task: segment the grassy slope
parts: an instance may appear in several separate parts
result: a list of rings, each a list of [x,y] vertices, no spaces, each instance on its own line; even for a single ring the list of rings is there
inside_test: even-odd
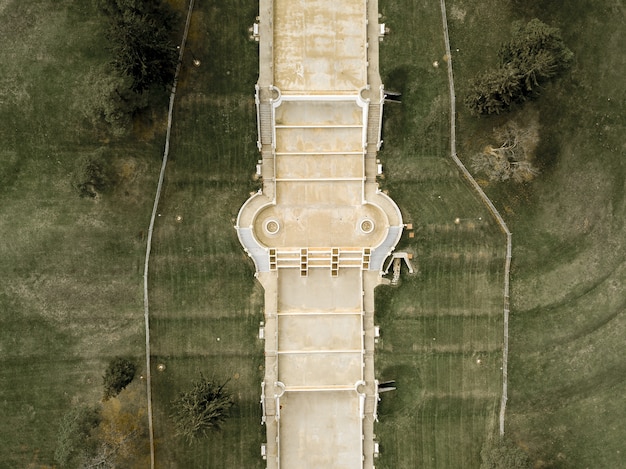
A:
[[[257,158],[255,112],[253,98],[258,64],[256,45],[247,40],[247,29],[254,21],[256,5],[255,1],[243,1],[221,6],[216,2],[200,2],[193,16],[188,47],[201,64],[197,69],[191,65],[192,55],[188,54],[182,73],[174,120],[170,159],[156,228],[151,272],[152,304],[151,335],[154,367],[161,362],[167,366],[164,372],[154,371],[155,426],[157,439],[157,460],[162,467],[211,467],[244,468],[263,467],[259,446],[264,438],[264,428],[260,425],[261,411],[258,402],[262,377],[262,343],[257,337],[259,322],[262,318],[262,289],[255,283],[253,267],[239,244],[233,225],[239,208],[254,188],[251,178]],[[197,444],[188,446],[174,436],[169,417],[169,403],[200,374],[222,381],[230,380],[227,388],[234,393],[235,406],[222,431]]]
[[[107,155],[124,176],[119,187],[97,201],[81,199],[70,188],[70,177],[77,159],[106,145],[79,114],[82,97],[94,92],[85,76],[107,58],[100,45],[103,32],[89,3],[37,1],[1,3],[0,29],[3,45],[0,55],[0,121],[0,142],[0,319],[0,434],[0,467],[26,467],[29,463],[52,464],[59,418],[75,403],[95,403],[101,397],[101,376],[111,355],[121,353],[142,356],[141,272],[143,245],[140,232],[146,225],[150,201],[143,188],[152,186],[155,174],[147,161],[158,156],[161,143],[121,141],[107,145]]]
[[[112,352],[142,355],[141,283],[142,231],[145,227],[160,150],[159,142],[118,142],[108,148],[120,167],[133,168],[126,185],[97,202],[77,199],[68,186],[74,160],[106,143],[85,126],[79,114],[81,96],[91,93],[87,71],[102,62],[99,28],[86,4],[39,1],[2,3],[2,75],[0,177],[1,286],[1,383],[2,426],[1,467],[22,467],[31,462],[51,463],[58,419],[72,403],[96,401],[103,365]],[[617,397],[625,394],[620,346],[623,328],[623,164],[620,159],[624,95],[619,83],[624,68],[617,44],[624,13],[599,3],[579,2],[565,13],[550,9],[518,11],[515,15],[540,18],[559,24],[578,59],[571,78],[551,90],[537,103],[544,125],[543,152],[547,168],[531,190],[488,189],[509,214],[516,237],[509,433],[528,446],[534,458],[569,467],[619,467],[624,407]],[[482,215],[469,194],[439,203],[438,193],[463,188],[452,167],[438,158],[446,153],[444,77],[433,90],[432,60],[441,56],[435,9],[412,3],[381,6],[388,22],[405,42],[387,38],[382,50],[385,82],[397,89],[406,82],[404,110],[389,111],[385,152],[391,192],[417,228],[417,244],[405,243],[419,255],[423,276],[405,281],[398,290],[380,291],[379,308],[384,337],[377,364],[383,376],[418,384],[418,389],[403,385],[395,395],[384,395],[379,431],[385,454],[381,467],[412,467],[416,461],[428,466],[460,467],[453,458],[475,461],[490,406],[478,399],[472,407],[451,396],[436,401],[421,399],[422,389],[447,392],[455,382],[431,370],[469,370],[458,353],[445,355],[435,348],[424,354],[431,331],[442,331],[451,341],[466,330],[470,338],[485,330],[481,343],[495,343],[488,317],[473,313],[470,324],[455,317],[423,314],[434,310],[494,310],[497,299],[457,289],[449,296],[444,288],[468,277],[491,292],[499,265],[492,240],[500,239],[491,227],[480,226],[478,234],[460,236],[448,221],[464,207],[469,219]],[[207,128],[216,123],[224,130],[249,127],[254,134],[249,84],[254,82],[254,46],[239,42],[238,54],[227,54],[222,47],[206,47],[198,29],[194,52],[203,59],[213,93],[189,94],[184,116],[195,136],[184,150],[194,157],[175,167],[164,203],[156,256],[173,256],[154,272],[165,303],[154,322],[155,348],[168,366],[160,384],[156,379],[157,412],[163,412],[175,388],[165,385],[191,379],[198,370],[214,373],[198,349],[205,328],[210,328],[226,342],[212,346],[206,355],[226,363],[218,377],[236,376],[246,384],[234,414],[247,423],[234,422],[208,446],[177,456],[185,467],[227,460],[226,446],[238,441],[242,452],[230,467],[260,465],[255,448],[262,437],[256,423],[256,382],[250,363],[260,354],[260,345],[249,339],[255,332],[260,293],[250,280],[251,267],[244,264],[232,232],[211,233],[211,218],[197,218],[192,207],[204,211],[212,188],[224,203],[211,209],[216,221],[230,220],[243,200],[233,183],[249,188],[246,175],[257,156],[232,147],[251,148],[251,140],[236,143]],[[461,50],[454,64],[459,84],[493,59],[487,47],[471,47],[467,44],[497,44],[503,29],[484,26],[510,20],[511,12],[489,2],[467,3],[452,2],[452,40]],[[216,24],[214,40],[224,41],[226,29],[244,37],[256,5],[238,2],[234,14],[203,5],[202,21]],[[474,123],[461,112],[461,130],[468,153],[475,135],[494,125],[489,121]],[[210,165],[226,175],[231,167],[243,180],[200,181],[195,172]],[[475,428],[455,456],[457,423],[470,421]],[[196,299],[209,281],[227,295],[211,296],[204,305]],[[213,253],[234,263],[218,263],[226,274],[201,264]],[[492,379],[477,378],[467,389],[493,390]],[[390,332],[407,324],[415,327],[415,340]],[[189,240],[199,246],[200,254],[178,259]],[[170,216],[181,211],[187,232],[183,237]],[[214,321],[199,317],[207,309],[226,312]],[[242,280],[243,294],[228,287],[227,277]],[[189,89],[201,85],[200,74],[186,76]],[[210,160],[199,157],[206,147],[223,156]],[[159,450],[173,458],[174,448],[161,440]],[[247,346],[238,354],[232,349],[235,339]],[[456,259],[441,255],[452,247],[460,254]],[[404,156],[392,161],[393,142]],[[234,326],[229,317],[239,315],[248,319]],[[182,261],[198,267],[193,271],[179,269]],[[211,102],[212,118],[206,114],[205,102]],[[466,272],[455,280],[447,271]],[[183,294],[192,307],[182,309]],[[395,61],[385,66],[385,53]]]
[[[564,39],[575,55],[574,67],[557,82],[546,87],[543,97],[525,109],[539,111],[541,140],[538,156],[544,170],[534,183],[526,187],[493,186],[486,189],[506,212],[514,235],[510,369],[509,434],[528,450],[538,467],[623,467],[624,420],[626,411],[622,397],[626,391],[626,363],[621,352],[626,324],[624,312],[624,183],[625,179],[623,136],[625,132],[623,77],[626,69],[620,43],[623,39],[624,9],[612,1],[574,1],[565,9],[551,3],[527,2],[505,9],[496,2],[484,2],[490,24],[537,17],[562,29]],[[460,95],[466,81],[479,69],[495,62],[488,50],[495,50],[507,29],[484,28],[485,16],[471,2],[453,1],[451,7],[467,13],[465,20],[452,21],[452,42],[458,44],[486,44],[482,47],[465,46],[455,63]],[[460,112],[462,149],[466,156],[477,150],[476,140],[488,138],[488,131],[503,118],[476,121]],[[524,108],[516,114],[524,118]]]
[[[415,238],[403,238],[399,249],[412,252],[420,274],[403,277],[400,287],[379,289],[377,299],[377,316],[382,332],[377,354],[377,367],[380,379],[396,379],[398,391],[383,395],[380,407],[380,423],[376,426],[382,453],[376,467],[428,467],[471,468],[479,466],[479,450],[496,426],[501,384],[502,310],[502,277],[504,238],[449,158],[449,98],[439,4],[430,2],[381,2],[382,19],[392,30],[381,45],[381,69],[386,89],[403,92],[402,104],[388,104],[385,111],[385,149],[380,155],[386,169],[384,186],[401,207],[406,221],[413,224]],[[438,69],[432,65],[436,59],[442,64]],[[458,225],[453,222],[458,216],[461,220]]]

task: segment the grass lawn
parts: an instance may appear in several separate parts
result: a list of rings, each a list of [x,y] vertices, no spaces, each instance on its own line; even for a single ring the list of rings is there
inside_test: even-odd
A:
[[[120,353],[142,358],[143,346],[141,281],[144,246],[141,233],[146,227],[156,173],[152,162],[158,162],[162,141],[107,140],[107,136],[87,122],[81,112],[84,97],[95,92],[87,75],[107,57],[100,45],[104,37],[98,16],[88,2],[34,0],[26,2],[0,1],[0,35],[3,45],[0,55],[0,139],[0,330],[0,435],[0,468],[52,466],[60,419],[74,404],[96,404],[102,395],[102,378],[109,358]],[[80,199],[70,183],[78,159],[100,151],[112,162],[119,184],[99,199]]]
[[[257,338],[259,322],[263,319],[263,291],[254,279],[254,267],[239,244],[234,227],[234,220],[241,205],[256,186],[252,179],[257,158],[254,89],[258,64],[256,45],[248,40],[247,30],[256,16],[256,1],[246,1],[222,6],[200,2],[192,19],[188,48],[202,64],[197,68],[192,66],[192,55],[188,55],[183,69],[175,113],[170,156],[156,228],[151,266],[151,328],[155,417],[156,457],[159,467],[203,468],[207,467],[242,468],[263,467],[259,446],[265,439],[265,429],[261,426],[260,385],[263,375],[263,343]],[[169,415],[172,401],[179,392],[187,389],[201,373],[226,384],[236,400],[231,415],[221,431],[191,446],[175,436]],[[160,362],[167,367],[162,373],[155,369]]]
[[[385,167],[384,187],[399,205],[406,221],[413,224],[413,239],[406,232],[398,249],[412,253],[419,273],[413,276],[404,273],[399,287],[381,287],[377,293],[377,320],[381,327],[381,338],[378,345],[376,364],[380,380],[396,379],[397,391],[382,395],[377,433],[382,453],[375,467],[388,468],[410,467],[473,468],[480,466],[480,449],[497,428],[501,384],[503,277],[505,238],[450,159],[449,97],[439,3],[426,4],[407,1],[384,1],[380,4],[383,20],[391,31],[381,44],[381,70],[386,89],[402,92],[402,104],[388,104],[385,109],[384,148],[379,155]],[[439,68],[432,66],[436,60],[441,64]]]
[[[623,137],[626,125],[623,77],[626,70],[622,48],[625,9],[614,1],[569,2],[567,8],[548,2],[481,2],[479,10],[474,2],[453,0],[449,5],[451,47],[460,49],[454,61],[458,96],[462,96],[469,79],[478,71],[494,64],[496,47],[507,38],[507,28],[485,28],[485,24],[507,24],[516,19],[527,21],[534,17],[561,28],[563,39],[575,56],[573,66],[562,77],[544,88],[542,97],[513,112],[513,117],[524,120],[532,113],[539,115],[540,137],[537,159],[542,171],[532,184],[522,185],[488,184],[487,192],[506,215],[513,235],[512,300],[507,433],[531,455],[536,467],[568,468],[624,467],[623,442],[626,438],[623,423],[626,413],[623,396],[626,391],[626,363],[622,348],[626,322],[624,311],[625,258],[624,201],[625,177]],[[476,119],[459,109],[460,156],[466,159],[490,138],[491,129],[509,117]]]
[[[94,126],[84,113],[99,90],[93,77],[108,60],[101,19],[90,3],[39,1],[2,3],[0,7],[2,30],[0,115],[4,124],[0,129],[3,147],[0,151],[0,313],[0,403],[2,407],[0,468],[53,466],[60,418],[75,404],[96,404],[102,396],[102,377],[108,360],[117,355],[131,355],[141,364],[144,359],[142,278],[145,236],[162,153],[164,107],[151,116],[157,125],[145,126],[140,121],[130,137],[113,140],[103,127]],[[256,3],[249,1],[225,8],[200,3],[190,34],[190,49],[181,80],[169,171],[156,236],[152,277],[154,363],[166,363],[166,370],[154,378],[158,461],[165,467],[259,467],[261,433],[259,399],[263,348],[256,337],[262,296],[254,282],[252,266],[238,244],[231,220],[254,186],[251,177],[256,159],[253,87],[257,75],[256,46],[247,40],[247,29],[254,19]],[[200,373],[229,381],[236,400],[231,419],[210,445],[187,448],[170,436],[168,403]],[[79,158],[101,152],[112,164],[119,183],[96,200],[79,198],[70,185]],[[193,54],[203,61],[201,69],[190,67]],[[182,225],[167,216],[175,213],[184,216]]]
[[[101,65],[109,60],[101,20],[90,2],[37,0],[0,2],[0,120],[0,338],[0,468],[52,467],[60,418],[74,405],[97,403],[102,395],[101,379],[110,357],[127,354],[144,363],[142,280],[145,236],[163,147],[163,109],[158,109],[128,137],[115,139],[88,118],[88,110],[99,93]],[[507,434],[528,452],[537,467],[622,467],[623,461],[626,373],[622,347],[626,326],[624,314],[624,112],[623,7],[608,0],[570,2],[567,9],[544,2],[450,0],[448,9],[458,97],[476,72],[495,63],[497,45],[507,37],[510,21],[537,17],[560,28],[576,59],[571,71],[545,89],[541,99],[516,112],[521,120],[531,111],[539,116],[541,175],[530,185],[490,184],[485,189],[505,215],[514,236]],[[236,212],[256,185],[251,178],[258,157],[253,91],[257,70],[257,47],[246,38],[257,11],[256,0],[235,0],[223,6],[217,2],[199,2],[194,16],[176,104],[171,152],[155,233],[151,277],[153,365],[165,364],[164,372],[153,370],[157,462],[160,467],[263,468],[258,447],[265,438],[259,403],[264,348],[256,336],[262,313],[262,290],[253,277],[253,266],[240,247],[233,226]],[[405,235],[398,249],[413,253],[418,275],[403,275],[399,288],[381,287],[377,293],[377,321],[382,330],[375,361],[380,379],[396,379],[398,390],[382,395],[376,432],[381,445],[380,468],[479,468],[482,443],[496,431],[501,384],[503,236],[449,159],[449,106],[439,4],[402,0],[380,0],[382,19],[392,31],[381,45],[381,70],[387,89],[403,92],[403,104],[389,104],[385,109],[384,185],[413,226],[414,238]],[[232,415],[220,432],[201,444],[187,446],[172,435],[169,403],[201,373],[227,383],[235,398]],[[78,159],[98,152],[111,162],[119,184],[96,199],[80,199],[70,185]],[[466,160],[507,117],[477,120],[458,108],[459,155]],[[171,1],[183,11],[183,0]]]

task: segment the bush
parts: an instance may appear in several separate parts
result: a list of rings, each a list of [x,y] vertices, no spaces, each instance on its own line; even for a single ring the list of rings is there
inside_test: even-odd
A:
[[[137,367],[133,362],[125,358],[117,357],[110,362],[103,379],[104,383],[104,398],[105,400],[118,395],[127,385],[131,383],[135,375]]]
[[[191,389],[181,393],[173,403],[173,412],[171,416],[176,428],[176,434],[183,437],[190,443],[202,437],[206,437],[210,431],[218,430],[228,415],[233,402],[232,396],[224,390],[226,383],[219,385],[201,375],[199,380],[193,383]]]
[[[520,448],[507,438],[501,437],[488,442],[483,448],[481,452],[482,463],[479,469],[532,469],[532,464],[527,454]]]
[[[81,197],[87,197],[94,198],[99,194],[104,192],[112,186],[114,178],[110,162],[104,156],[102,151],[96,151],[94,153],[84,156],[77,160],[76,165],[72,179],[72,185]]]

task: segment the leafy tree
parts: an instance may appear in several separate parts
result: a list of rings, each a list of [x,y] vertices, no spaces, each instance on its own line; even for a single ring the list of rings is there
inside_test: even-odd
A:
[[[493,181],[503,181],[511,179],[517,182],[527,182],[531,180],[539,173],[534,164],[535,153],[539,140],[537,119],[535,118],[525,127],[512,120],[501,127],[494,129],[494,138],[500,143],[496,146],[488,145],[480,152],[472,156],[471,163],[473,169],[486,175]]]
[[[104,387],[104,399],[106,400],[119,394],[126,386],[132,382],[136,372],[136,365],[128,359],[121,357],[117,357],[110,362],[105,374],[103,377]]]
[[[149,437],[147,431],[145,409],[147,404],[145,390],[139,383],[134,383],[121,392],[118,397],[110,398],[102,404],[100,412],[100,422],[94,434],[97,444],[89,458],[85,459],[83,467],[87,468],[91,467],[103,469],[147,467],[149,456]]]
[[[131,90],[132,78],[123,75],[110,64],[103,64],[102,66],[92,69],[84,76],[82,86],[85,95],[74,107],[88,122],[96,128],[100,128],[104,123],[113,136],[122,137],[128,134],[132,127],[132,117],[148,107],[150,101],[148,93],[137,94]]]
[[[522,77],[518,69],[511,67],[503,67],[489,70],[480,75],[473,81],[470,91],[466,97],[465,102],[472,112],[476,114],[498,114],[508,110],[511,105],[518,100],[521,94],[522,86]]]
[[[59,426],[57,444],[54,457],[59,466],[65,468],[77,466],[81,460],[92,456],[96,449],[97,444],[94,434],[100,422],[100,416],[97,408],[85,406],[76,406],[64,415]]]
[[[552,27],[535,18],[525,25],[520,22],[515,22],[512,27],[512,38],[509,42],[502,45],[498,54],[502,66],[511,66],[518,69],[524,77],[526,87],[530,90],[536,86],[543,80],[554,76],[569,65],[573,57],[573,53],[567,48],[562,39],[558,28]]]
[[[520,448],[508,439],[504,438],[498,438],[488,442],[483,448],[481,452],[481,457],[482,461],[480,469],[531,469],[533,466],[527,454]]]
[[[175,425],[177,435],[183,437],[190,443],[202,437],[206,437],[210,431],[219,429],[221,425],[225,420],[233,403],[232,396],[224,390],[226,383],[219,385],[206,378],[201,374],[199,379],[193,383],[191,389],[180,393],[178,397],[173,403],[173,412],[171,416]]]
[[[114,61],[114,66],[125,75],[133,79],[130,90],[141,93],[154,85],[167,88],[173,81],[178,55],[177,49],[169,39],[168,31],[156,20],[143,15],[133,14],[125,16],[123,21],[114,24],[111,31],[111,37],[115,40],[114,50],[116,57]]]
[[[541,85],[569,66],[573,56],[572,52],[566,47],[557,28],[549,26],[536,18],[524,25],[516,21],[512,27],[512,39],[501,46],[498,54],[500,62],[498,66],[477,76],[471,84],[469,93],[465,99],[465,103],[472,113],[477,115],[496,114],[509,110],[512,105],[538,96]]]
[[[74,104],[74,110],[78,111],[97,130],[102,129],[102,124],[106,124],[106,130],[116,137],[126,136],[132,129],[133,119],[146,111],[152,106],[159,106],[167,101],[166,93],[173,81],[178,60],[178,49],[174,43],[179,24],[177,15],[166,0],[93,0],[104,17],[108,26],[106,34],[110,58],[107,63],[103,63],[89,71],[78,85],[83,89],[84,98]]]
[[[112,43],[112,49],[115,56],[113,64],[122,74],[133,79],[129,89],[137,93],[141,93],[155,86],[166,88],[173,82],[178,56],[177,48],[172,41],[172,35],[176,25],[176,16],[166,3],[160,0],[98,0],[101,11],[109,18],[110,27],[108,36]]]

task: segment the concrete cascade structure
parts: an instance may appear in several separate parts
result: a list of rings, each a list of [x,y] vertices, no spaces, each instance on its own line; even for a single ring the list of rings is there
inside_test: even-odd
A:
[[[265,340],[265,374],[260,391],[267,441],[261,452],[268,469],[340,469],[373,468],[376,449],[374,434],[378,397],[374,366],[374,288],[383,282],[383,261],[391,254],[403,231],[402,216],[396,204],[377,187],[380,166],[375,158],[381,144],[382,110],[384,95],[378,69],[378,44],[383,25],[379,25],[377,0],[260,0],[259,18],[252,30],[259,43],[260,67],[256,93],[259,159],[257,170],[263,189],[251,195],[239,212],[236,228],[240,241],[256,266],[256,277],[264,288],[265,312],[260,336]]]

